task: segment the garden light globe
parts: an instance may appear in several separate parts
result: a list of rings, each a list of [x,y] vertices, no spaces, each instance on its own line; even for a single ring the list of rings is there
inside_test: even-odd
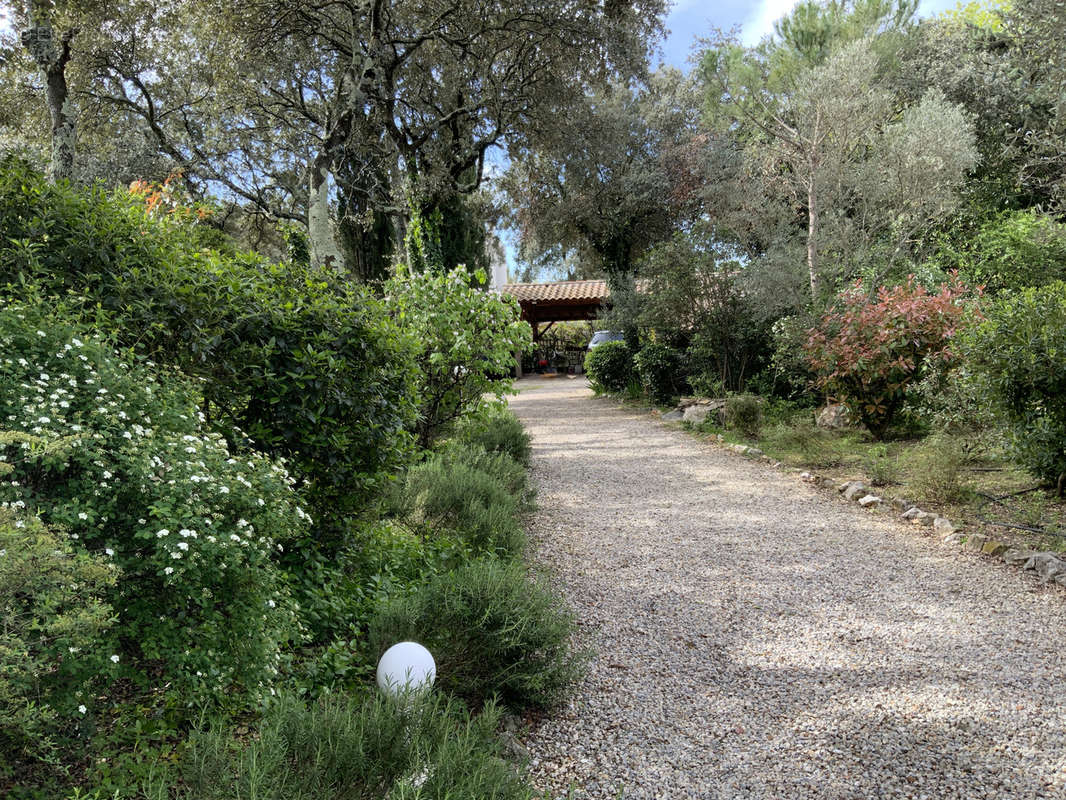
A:
[[[382,655],[377,668],[377,685],[387,694],[397,695],[405,691],[419,691],[430,687],[435,680],[436,670],[435,662],[430,652],[423,645],[409,641],[399,643],[391,647]]]

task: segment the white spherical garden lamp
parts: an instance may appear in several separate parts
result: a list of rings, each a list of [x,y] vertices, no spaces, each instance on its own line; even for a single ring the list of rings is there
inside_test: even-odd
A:
[[[433,684],[436,674],[436,665],[431,653],[423,646],[415,642],[408,641],[393,645],[383,654],[378,664],[376,676],[378,685],[383,692],[395,696],[406,692],[426,690]]]

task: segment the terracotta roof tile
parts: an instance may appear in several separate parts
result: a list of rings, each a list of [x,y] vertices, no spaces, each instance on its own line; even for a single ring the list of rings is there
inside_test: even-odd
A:
[[[513,295],[521,302],[558,301],[585,302],[594,302],[603,300],[609,295],[606,280],[583,280],[581,281],[567,281],[547,283],[517,283],[507,284],[500,288],[502,292]]]

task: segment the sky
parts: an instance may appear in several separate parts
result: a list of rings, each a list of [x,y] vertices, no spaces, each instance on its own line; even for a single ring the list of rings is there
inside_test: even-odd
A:
[[[671,32],[662,46],[662,59],[665,63],[687,70],[687,63],[695,37],[708,36],[715,27],[727,31],[739,27],[741,39],[745,45],[754,45],[764,36],[772,32],[774,22],[789,12],[797,3],[793,0],[757,0],[753,3],[742,0],[719,0],[712,2],[705,0],[676,0],[666,22],[666,26]],[[919,16],[929,16],[956,6],[958,0],[920,0]]]

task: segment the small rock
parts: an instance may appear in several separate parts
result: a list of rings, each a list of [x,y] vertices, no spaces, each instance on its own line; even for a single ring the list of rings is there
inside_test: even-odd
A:
[[[664,421],[680,421],[684,419],[684,410],[680,409],[676,409],[665,414],[660,418]]]
[[[967,537],[965,545],[967,549],[980,552],[984,546],[989,540],[987,536],[975,534]]]
[[[947,544],[958,544],[965,540],[965,534],[958,532],[952,532],[942,537],[941,541]]]
[[[846,407],[841,404],[832,404],[825,407],[819,411],[816,417],[816,426],[820,428],[832,430],[840,429],[848,427],[851,423],[850,415]]]
[[[866,487],[860,482],[852,482],[844,491],[844,498],[850,501],[856,499],[857,496],[864,492]]]
[[[927,526],[931,526],[935,523],[936,516],[935,514],[922,511],[918,511],[920,512],[911,519],[912,523]]]
[[[956,530],[956,527],[947,518],[941,517],[936,517],[933,522],[934,530],[944,535],[950,534]]]
[[[911,506],[900,516],[906,520],[913,520],[919,515],[923,513],[919,508],[915,506]]]
[[[872,495],[866,495],[858,500],[859,505],[865,508],[876,507],[883,503],[882,498]]]
[[[1057,575],[1066,573],[1066,563],[1055,554],[1050,552],[1033,553],[1024,565],[1024,570],[1034,570],[1043,580],[1048,581],[1056,578]]]
[[[904,511],[912,507],[912,504],[905,500],[900,498],[893,498],[889,501],[893,507],[900,511]]]
[[[1009,565],[1016,566],[1024,564],[1034,554],[1030,551],[1017,548],[1008,548],[1002,554],[1002,560]]]
[[[745,452],[748,456],[759,457],[766,455],[761,450],[755,447],[748,447]]]
[[[837,490],[842,493],[852,486],[850,481],[838,485]]]
[[[1062,586],[1066,587],[1066,573],[1059,573],[1055,578],[1055,582]]]
[[[811,473],[807,472],[803,472],[800,474],[800,478],[805,481],[813,481],[814,477]]]
[[[1007,546],[1001,542],[994,540],[990,540],[985,543],[981,549],[981,552],[986,555],[994,556],[998,556],[1004,552],[1007,548]]]

